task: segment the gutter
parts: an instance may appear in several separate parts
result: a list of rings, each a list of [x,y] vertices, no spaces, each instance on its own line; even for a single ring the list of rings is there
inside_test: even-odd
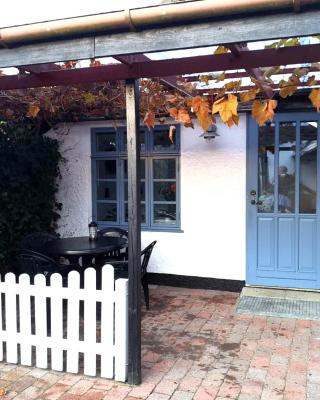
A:
[[[157,26],[167,26],[179,24],[194,23],[215,18],[244,14],[263,13],[267,12],[295,11],[312,7],[320,6],[320,0],[198,0],[167,4],[149,7],[137,8],[99,14],[63,19],[4,28],[0,29],[0,46],[7,47],[33,42],[50,41],[74,37],[121,31],[135,31]]]

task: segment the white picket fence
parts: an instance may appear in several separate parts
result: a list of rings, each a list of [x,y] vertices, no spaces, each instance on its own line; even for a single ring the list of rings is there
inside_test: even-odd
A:
[[[100,355],[100,376],[125,382],[127,374],[128,282],[127,278],[114,280],[114,268],[110,265],[105,265],[102,270],[102,279],[101,290],[96,290],[96,271],[92,268],[85,269],[84,288],[80,288],[80,274],[76,271],[71,271],[68,276],[68,286],[63,288],[61,275],[56,273],[50,277],[50,286],[46,286],[46,277],[40,273],[34,277],[34,284],[30,284],[30,277],[26,274],[20,275],[18,284],[14,273],[6,273],[4,282],[0,282],[0,313],[0,361],[4,360],[9,363],[20,363],[27,366],[32,366],[32,352],[35,348],[35,366],[41,368],[48,368],[48,349],[51,349],[51,370],[61,371],[65,370],[72,373],[79,373],[79,355],[83,352],[83,374],[97,377],[97,355]],[[101,323],[99,318],[98,323],[101,327],[100,340],[97,341],[97,324],[96,311],[97,303],[101,305]],[[83,301],[84,316],[80,317],[80,301]],[[49,335],[47,317],[51,320],[51,331]],[[6,355],[3,351],[3,342],[6,342]],[[63,307],[63,299],[67,299],[67,307]],[[46,311],[49,297],[50,313]],[[17,349],[20,344],[20,353]]]

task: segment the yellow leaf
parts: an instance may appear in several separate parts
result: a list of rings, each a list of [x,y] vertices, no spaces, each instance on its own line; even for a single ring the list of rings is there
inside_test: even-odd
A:
[[[144,123],[149,129],[154,127],[155,125],[155,113],[151,111],[148,111],[145,116],[143,121]]]
[[[237,96],[236,96],[232,94],[228,94],[228,98],[224,97],[215,101],[213,105],[212,112],[214,114],[218,112],[223,122],[226,123],[231,119],[233,115],[238,115],[237,109],[238,101]]]
[[[89,92],[87,92],[83,94],[84,100],[86,105],[91,106],[95,105],[96,104],[97,96]]]
[[[209,104],[207,99],[203,97],[201,98],[200,99],[200,103],[197,104],[197,109],[196,113],[198,122],[205,132],[206,131],[207,131],[212,124],[213,122],[212,118],[209,114]]]
[[[256,98],[257,90],[255,89],[251,89],[251,90],[244,92],[240,93],[240,101],[243,102],[247,102],[255,99]]]
[[[280,89],[280,91],[279,93],[281,97],[285,98],[294,94],[297,89],[297,88],[300,83],[300,81],[298,77],[294,75],[292,75],[287,82],[284,82],[279,85]]]
[[[241,81],[232,81],[225,84],[226,91],[237,91],[239,90],[241,85]]]
[[[200,82],[205,83],[206,85],[208,84],[210,79],[209,75],[200,75],[199,78]]]
[[[171,117],[178,122],[182,123],[183,125],[187,127],[193,127],[193,124],[190,116],[188,112],[185,108],[180,108],[179,110],[176,108],[171,108],[168,110]]]
[[[216,55],[221,54],[225,54],[229,52],[229,49],[223,46],[218,46],[214,53]]]
[[[310,92],[309,99],[311,100],[312,104],[317,110],[318,113],[320,110],[320,89],[312,89],[311,94]]]
[[[39,105],[34,104],[30,104],[28,110],[26,114],[27,117],[32,118],[36,118],[36,117],[38,114],[40,110],[41,109],[37,106]]]
[[[263,125],[265,122],[272,119],[274,115],[274,110],[277,106],[277,102],[276,100],[272,100],[264,101],[256,100],[253,102],[252,109],[252,115],[254,119],[255,119],[259,126]]]
[[[216,82],[224,81],[225,79],[225,72],[222,73],[218,75],[216,75],[212,78],[214,78]]]

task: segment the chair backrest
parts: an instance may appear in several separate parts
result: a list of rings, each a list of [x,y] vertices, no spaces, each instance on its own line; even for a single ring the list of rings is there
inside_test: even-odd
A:
[[[141,279],[146,274],[149,261],[154,247],[157,242],[158,241],[154,241],[148,245],[141,253],[142,260],[141,263]]]
[[[21,274],[22,273],[26,273],[33,276],[39,273],[43,274],[48,278],[52,273],[60,271],[60,267],[58,263],[56,263],[53,259],[35,251],[27,250],[23,250],[17,257],[19,264]]]
[[[38,232],[30,234],[23,238],[20,244],[20,249],[22,250],[26,250],[39,251],[46,244],[51,241],[59,239],[57,235],[49,233],[43,232]]]
[[[116,227],[107,227],[109,228],[104,228],[98,231],[98,236],[107,236],[118,237],[126,239],[128,239],[128,233],[126,230]]]

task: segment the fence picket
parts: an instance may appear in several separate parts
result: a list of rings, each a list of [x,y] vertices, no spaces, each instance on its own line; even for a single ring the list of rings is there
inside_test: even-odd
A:
[[[127,374],[127,365],[128,361],[127,357],[128,351],[128,346],[127,342],[128,334],[128,289],[128,279],[117,279],[115,282],[115,379],[119,381],[125,381]]]
[[[79,352],[76,346],[79,340],[79,298],[71,296],[73,292],[77,293],[80,289],[80,274],[76,271],[71,271],[68,275],[68,287],[70,295],[68,298],[67,331],[67,336],[70,342],[75,344],[69,347],[67,351],[67,372],[75,373],[79,373]]]
[[[30,343],[31,331],[31,318],[30,295],[28,292],[28,288],[30,285],[30,278],[28,274],[23,274],[19,276],[19,283],[21,290],[19,298],[20,318],[20,331],[23,335],[25,341],[22,341],[20,345],[21,353],[21,364],[24,365],[31,366],[32,362],[32,348]]]
[[[60,342],[63,337],[63,316],[62,301],[62,297],[59,297],[55,299],[51,299],[51,335],[53,342],[51,350],[51,366],[53,370],[59,371],[63,371],[63,349],[55,345]],[[51,287],[55,290],[60,290],[62,286],[62,275],[56,273],[51,276],[50,283]]]
[[[113,349],[114,341],[114,270],[113,266],[109,265],[105,265],[102,269],[102,291],[104,295],[101,306],[101,342],[102,346],[101,359],[101,376],[109,379],[113,378],[114,374],[113,368],[114,358],[114,353]]]
[[[18,363],[17,342],[17,317],[16,312],[17,308],[16,297],[16,290],[15,275],[12,273],[7,273],[5,276],[5,282],[8,290],[6,296],[5,302],[6,324],[6,334],[12,339],[7,342],[6,348],[7,352],[7,361],[10,363]]]
[[[2,323],[3,319],[2,310],[2,298],[1,289],[0,291],[0,361],[3,361],[3,339],[2,341],[3,335],[3,327]],[[1,279],[1,275],[0,278],[0,287],[2,287]]]
[[[90,347],[91,344],[96,342],[96,331],[97,327],[96,320],[96,300],[95,296],[96,290],[96,271],[92,268],[88,268],[85,270],[84,289],[84,293],[85,297],[84,304],[84,340],[85,344],[84,361],[84,372],[86,375],[95,376],[96,374],[96,354]]]
[[[36,354],[36,366],[40,368],[47,368],[47,347],[46,343],[47,331],[47,315],[45,291],[46,283],[46,277],[42,274],[37,274],[34,279],[35,306],[35,326],[37,339]]]

